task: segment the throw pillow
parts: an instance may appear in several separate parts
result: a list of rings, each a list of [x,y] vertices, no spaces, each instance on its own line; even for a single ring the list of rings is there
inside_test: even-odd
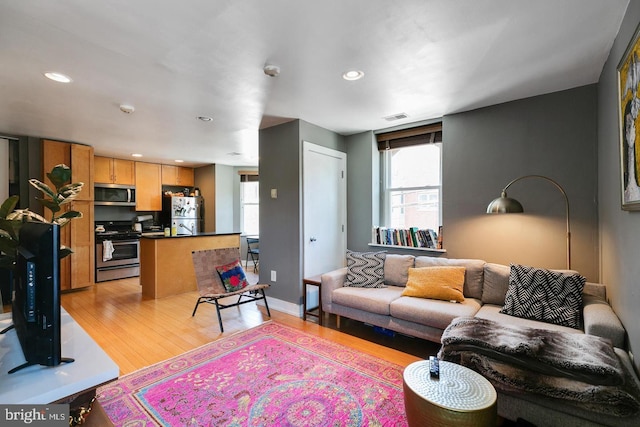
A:
[[[237,260],[225,265],[216,267],[216,269],[227,292],[232,292],[243,289],[249,285],[244,271],[239,260]]]
[[[435,267],[409,268],[407,284],[401,295],[405,296],[409,296],[442,300],[460,302],[464,301],[463,289],[464,285],[466,268],[459,266],[437,266]]]
[[[408,269],[414,266],[414,255],[387,254],[384,263],[384,282],[386,285],[399,286],[403,287],[406,285],[408,278]]]
[[[510,269],[509,284],[503,309],[499,312],[517,317],[526,318],[578,329],[582,326],[581,312],[583,303],[582,294],[586,279],[577,273],[566,273],[519,265],[511,265]]]
[[[347,267],[346,286],[354,287],[377,288],[385,287],[383,282],[384,278],[384,264],[386,252],[356,252],[347,250],[346,256],[347,260]]]

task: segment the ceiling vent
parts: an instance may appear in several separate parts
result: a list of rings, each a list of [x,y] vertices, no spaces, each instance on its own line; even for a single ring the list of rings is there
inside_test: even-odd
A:
[[[396,114],[384,117],[383,118],[387,121],[394,121],[408,118],[408,115],[405,113],[398,113]]]

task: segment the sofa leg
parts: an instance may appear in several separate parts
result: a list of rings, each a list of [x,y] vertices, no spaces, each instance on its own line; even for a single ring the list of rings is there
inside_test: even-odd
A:
[[[336,319],[337,329],[340,329],[340,319],[341,319],[339,315],[336,315]]]

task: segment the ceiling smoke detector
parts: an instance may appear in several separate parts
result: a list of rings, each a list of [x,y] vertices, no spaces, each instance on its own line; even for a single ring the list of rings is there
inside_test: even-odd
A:
[[[134,112],[135,110],[135,108],[133,106],[125,104],[121,104],[119,107],[121,111],[127,114],[130,114]]]
[[[265,74],[271,77],[275,77],[279,75],[280,73],[280,67],[279,67],[275,65],[269,65],[269,64],[264,66],[263,70]]]

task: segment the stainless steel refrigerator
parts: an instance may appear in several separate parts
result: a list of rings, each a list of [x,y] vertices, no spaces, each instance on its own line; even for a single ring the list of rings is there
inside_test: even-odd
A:
[[[163,209],[162,222],[165,227],[171,227],[172,231],[175,228],[177,235],[193,235],[204,231],[204,225],[203,212],[204,202],[202,196],[194,197],[163,196]]]

